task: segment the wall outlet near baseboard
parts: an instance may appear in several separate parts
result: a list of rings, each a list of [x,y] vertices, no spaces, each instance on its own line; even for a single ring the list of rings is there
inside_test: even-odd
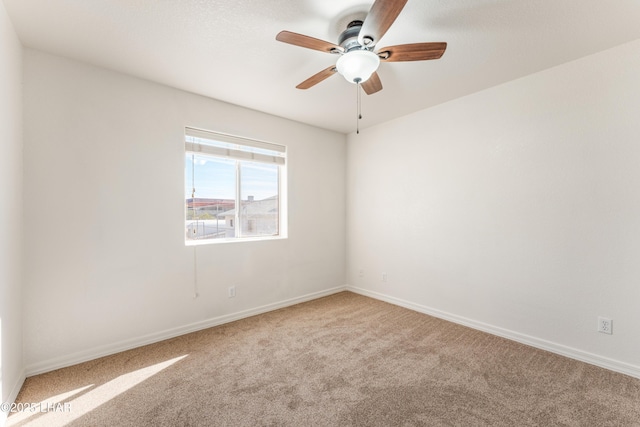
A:
[[[612,334],[612,320],[608,318],[600,316],[599,315],[598,320],[597,331],[603,333],[608,334]]]
[[[234,298],[236,295],[236,291],[235,286],[232,286],[228,288],[228,297],[230,298]]]

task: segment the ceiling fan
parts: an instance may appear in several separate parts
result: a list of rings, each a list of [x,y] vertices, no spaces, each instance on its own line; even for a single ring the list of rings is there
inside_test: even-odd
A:
[[[387,47],[374,51],[375,46],[391,26],[401,12],[408,0],[376,0],[364,20],[355,20],[349,23],[346,29],[340,35],[337,44],[332,43],[289,31],[282,31],[276,36],[276,40],[298,46],[334,54],[340,55],[335,65],[329,67],[312,76],[298,85],[297,89],[307,89],[323,81],[337,72],[345,77],[347,81],[360,85],[369,96],[383,89],[382,84],[377,72],[380,62],[416,61],[438,59],[443,55],[447,46],[446,42],[440,42],[405,44]]]

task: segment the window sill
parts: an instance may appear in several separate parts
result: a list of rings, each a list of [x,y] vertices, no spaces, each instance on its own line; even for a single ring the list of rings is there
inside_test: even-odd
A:
[[[254,237],[234,238],[210,239],[193,240],[185,241],[185,246],[189,247],[192,246],[215,245],[220,244],[238,243],[266,241],[283,240],[287,239],[287,236],[277,235],[279,236],[268,236]]]

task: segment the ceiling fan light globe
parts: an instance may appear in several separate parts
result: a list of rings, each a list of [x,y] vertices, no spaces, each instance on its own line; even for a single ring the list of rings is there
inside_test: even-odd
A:
[[[379,57],[373,52],[365,50],[354,50],[346,53],[339,58],[336,64],[336,67],[339,73],[345,77],[345,79],[351,83],[363,83],[378,69],[380,62]]]

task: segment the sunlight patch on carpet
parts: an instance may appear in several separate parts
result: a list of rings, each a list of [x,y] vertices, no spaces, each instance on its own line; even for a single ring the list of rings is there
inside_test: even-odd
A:
[[[134,387],[188,356],[184,355],[122,375],[93,389],[82,393],[95,385],[89,385],[47,399],[33,405],[38,411],[23,411],[10,416],[8,426],[24,425],[23,422],[30,418],[28,426],[42,426],[65,425],[89,413],[100,406],[121,394]],[[80,393],[76,399],[72,397]]]
[[[24,406],[21,406],[23,410],[12,415],[10,419],[11,425],[16,425],[32,417],[39,415],[41,416],[46,409],[51,408],[56,408],[60,404],[64,405],[65,402],[69,402],[72,397],[95,386],[94,384],[90,384],[71,391],[59,394],[46,399],[40,402],[33,402],[34,404],[33,408]]]

